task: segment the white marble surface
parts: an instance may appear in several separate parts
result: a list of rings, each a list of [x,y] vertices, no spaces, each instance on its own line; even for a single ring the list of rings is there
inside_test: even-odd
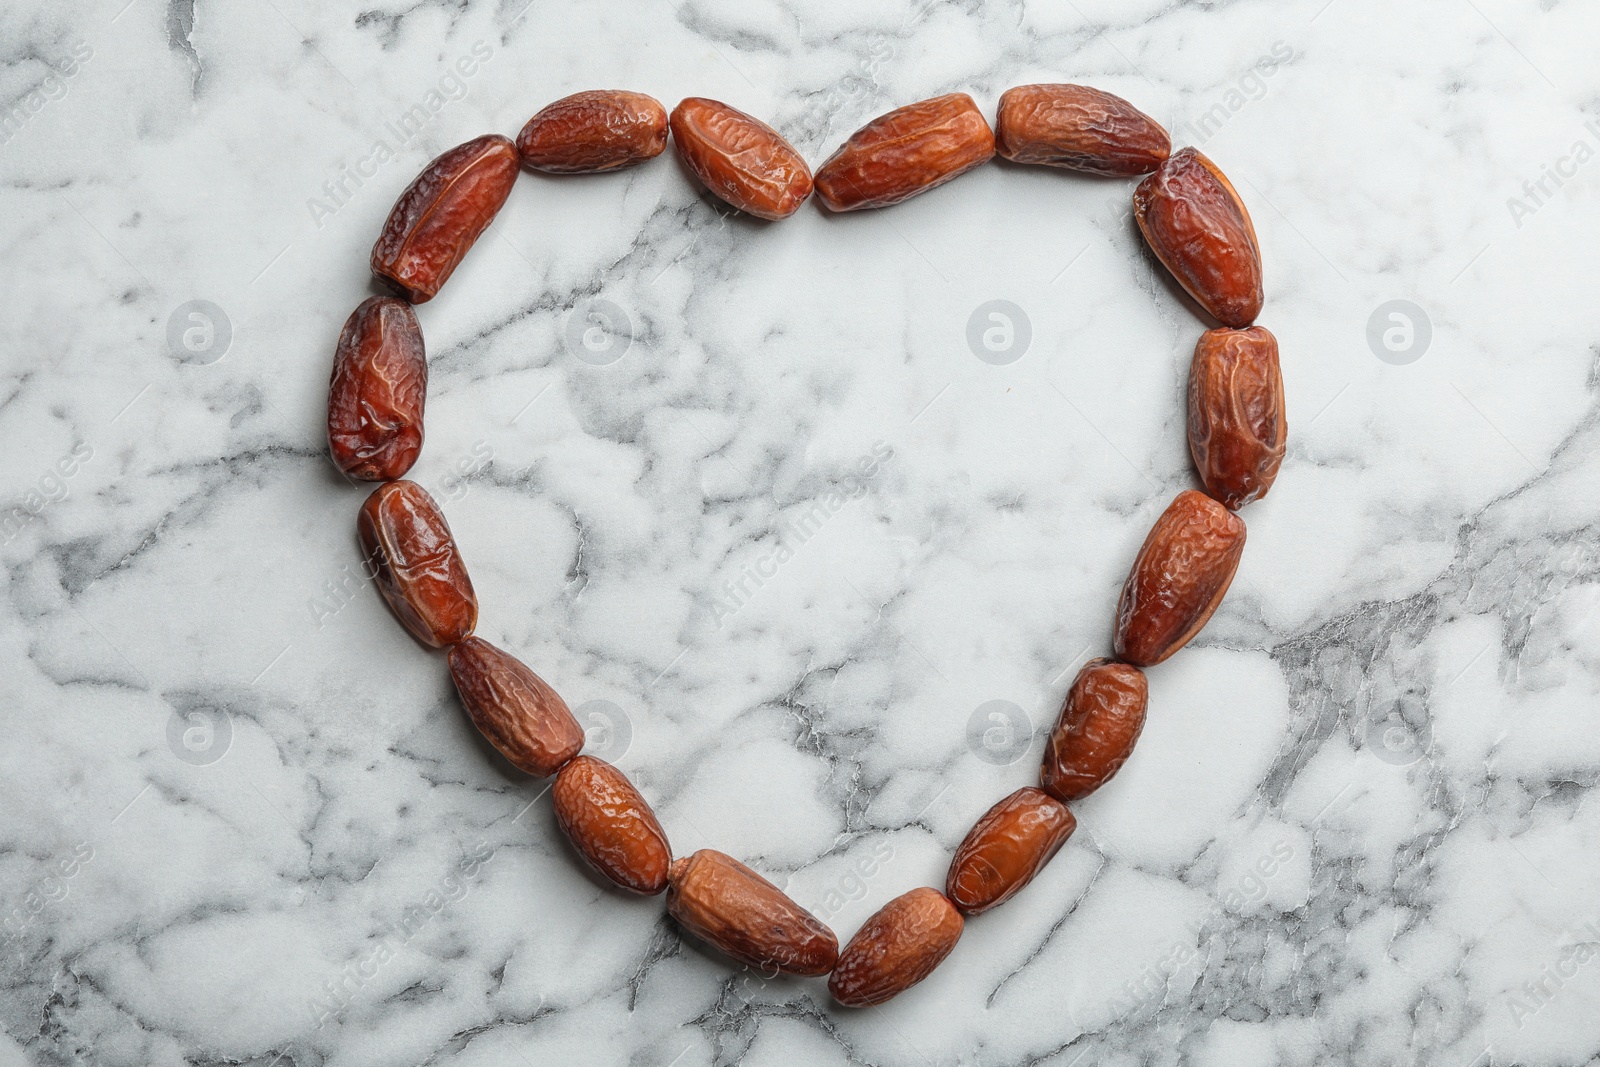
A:
[[[1403,6],[1372,0],[883,4],[692,0],[383,3],[358,11],[306,0],[25,0],[0,10],[0,100],[15,114],[0,145],[0,239],[7,306],[0,393],[5,738],[0,761],[0,1063],[308,1065],[492,1064],[1579,1064],[1600,1056],[1600,651],[1597,300],[1600,12],[1593,5],[1482,0]],[[1240,579],[1201,641],[1151,674],[1151,722],[1126,771],[1078,809],[1083,827],[1035,885],[969,930],[934,978],[880,1011],[838,1010],[817,981],[759,982],[676,935],[656,900],[623,899],[578,871],[539,792],[476,739],[442,666],[406,638],[354,572],[357,488],[334,474],[320,441],[329,361],[339,324],[371,287],[365,257],[393,198],[432,154],[485,130],[510,134],[549,99],[595,86],[722,98],[777,124],[815,164],[871,115],[933,94],[966,89],[989,111],[1010,84],[1079,80],[1126,95],[1224,166],[1253,210],[1267,256],[1267,324],[1282,341],[1292,444],[1276,490],[1245,513],[1252,533]],[[679,852],[714,845],[759,867],[847,935],[891,895],[941,880],[949,852],[984,807],[1034,777],[1042,734],[1009,763],[967,739],[975,713],[1002,700],[1043,729],[1080,661],[1106,651],[1116,590],[1152,518],[1192,477],[1179,401],[1199,321],[1142,249],[1124,213],[1131,185],[996,164],[893,210],[834,218],[811,205],[780,226],[722,217],[669,154],[634,172],[577,181],[524,175],[500,219],[423,318],[432,367],[427,446],[413,475],[441,496],[481,595],[483,635],[521,654],[581,709],[595,741],[647,791]],[[1032,341],[1009,365],[978,360],[965,339],[972,311],[996,298],[1024,309]],[[1424,309],[1432,343],[1404,366],[1376,358],[1367,323],[1391,299]],[[600,299],[623,311],[632,341],[609,366],[578,358],[564,339]],[[232,338],[172,351],[193,299],[221,308]],[[728,612],[727,587],[770,561],[785,535],[794,555]],[[783,531],[832,491],[840,504],[809,540]],[[420,129],[404,144],[392,128],[416,104]]]

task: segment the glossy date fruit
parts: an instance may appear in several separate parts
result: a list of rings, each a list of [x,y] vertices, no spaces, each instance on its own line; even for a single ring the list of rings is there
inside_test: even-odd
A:
[[[430,162],[397,200],[371,253],[371,271],[415,305],[434,297],[506,201],[518,172],[519,158],[515,145],[505,136],[486,135],[452,148]]]
[[[1266,495],[1277,475],[1286,449],[1286,423],[1283,387],[1276,338],[1260,326],[1242,330],[1214,329],[1201,335],[1191,363],[1188,397],[1188,431],[1192,457],[1208,492],[1232,510]]]
[[[673,141],[683,162],[713,194],[740,211],[771,221],[790,217],[812,193],[812,174],[800,154],[772,127],[719,101],[694,97],[681,101],[669,116]]]
[[[1031,881],[1063,845],[1075,828],[1076,820],[1064,804],[1039,788],[1023,787],[993,806],[973,827],[955,853],[949,869],[945,895],[965,915],[976,915],[1007,901]]]
[[[856,132],[816,171],[816,192],[828,209],[839,212],[893,205],[945,183],[991,159],[995,153],[995,135],[969,95],[956,92],[899,108],[876,118]]]
[[[1204,626],[1222,600],[1232,580],[1244,548],[1247,530],[1241,519],[1218,502],[1198,491],[1186,490],[1178,495],[1155,523],[1140,550],[1123,589],[1117,611],[1114,650],[1118,659],[1143,668],[1162,662],[1189,641]]]
[[[926,978],[951,953],[965,925],[961,914],[942,893],[930,888],[918,888],[893,899],[867,920],[841,952],[828,983],[829,991],[840,1004],[851,1007],[864,1007],[884,1003]]]
[[[547,778],[572,760],[583,747],[584,733],[564,701],[547,683],[521,661],[478,637],[468,637],[454,646],[449,653],[449,670],[464,708],[485,738],[513,765],[527,773]]]
[[[1187,292],[1220,323],[1237,328],[1249,326],[1259,314],[1263,303],[1262,268],[1257,237],[1247,210],[1233,186],[1209,159],[1191,147],[1179,150],[1139,185],[1134,196],[1134,214],[1149,247]]]
[[[473,587],[445,518],[430,494],[414,481],[399,480],[380,485],[363,504],[358,517],[358,533],[373,581],[400,622],[420,641],[435,648],[456,644],[471,634],[477,619],[477,603]]]
[[[828,928],[758,873],[721,852],[703,849],[673,862],[669,871],[668,912],[691,933],[736,960],[769,975],[816,976],[830,972],[838,957],[838,941]]]
[[[672,857],[669,843],[648,803],[623,773],[615,767],[597,758],[579,755],[560,769],[552,789],[553,805],[558,824],[578,852],[594,870],[622,888],[645,896],[664,891]]]
[[[1108,176],[1137,176],[1153,171],[1170,156],[1171,142],[1165,128],[1121,97],[1085,86],[1069,84],[1036,84],[1015,87],[1002,94],[997,111],[996,140],[998,154],[1016,163],[1047,165]]]
[[[1086,796],[1114,776],[1128,758],[1142,730],[1148,702],[1148,685],[1144,674],[1136,667],[1106,659],[1092,660],[1077,674],[1046,746],[1041,773],[1041,788],[1064,803]]]
[[[415,462],[423,444],[423,418],[428,372],[422,334],[414,312],[407,303],[392,297],[371,297],[361,303],[346,321],[337,344],[328,403],[328,442],[333,463],[347,476],[370,481],[386,481],[402,477]]]
[[[516,138],[516,146],[525,167],[552,173],[600,173],[632,166],[659,155],[667,146],[667,112],[660,102],[644,94],[619,90],[595,90],[576,93],[551,103],[529,119]]]

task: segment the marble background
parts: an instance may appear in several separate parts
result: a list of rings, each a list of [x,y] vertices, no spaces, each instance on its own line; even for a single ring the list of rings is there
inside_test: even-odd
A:
[[[614,1064],[1580,1064],[1600,1055],[1600,608],[1597,312],[1600,116],[1594,5],[1480,0],[1401,6],[1374,0],[785,3],[768,0],[388,0],[358,11],[306,0],[26,0],[0,11],[0,264],[8,306],[0,378],[0,636],[7,670],[0,772],[0,1063],[169,1065]],[[515,131],[543,103],[585,87],[718,97],[773,122],[815,163],[873,114],[941,92],[969,90],[989,113],[1004,88],[1073,79],[1123,94],[1219,161],[1252,209],[1266,253],[1268,326],[1281,338],[1292,444],[1276,489],[1248,511],[1250,543],[1235,589],[1196,645],[1150,674],[1153,707],[1141,746],[1117,780],[1077,808],[1082,829],[1013,903],[977,920],[934,978],[881,1010],[839,1010],[818,981],[762,981],[676,935],[658,900],[623,899],[577,869],[537,782],[519,777],[464,722],[442,663],[404,637],[358,572],[353,517],[364,494],[327,463],[322,436],[329,357],[342,320],[372,289],[365,258],[391,202],[425,160],[474,134]],[[1143,250],[1126,213],[1131,184],[998,164],[892,210],[833,218],[812,205],[778,226],[727,216],[668,155],[631,172],[572,181],[529,175],[444,293],[420,311],[432,359],[427,448],[412,474],[441,498],[480,591],[483,635],[525,657],[579,709],[592,743],[645,789],[679,853],[713,845],[756,865],[846,936],[890,896],[941,880],[950,850],[990,802],[1034,778],[1043,736],[1076,666],[1107,649],[1115,593],[1150,522],[1192,476],[1180,400],[1200,320]],[[792,524],[821,500],[828,520],[804,537]]]

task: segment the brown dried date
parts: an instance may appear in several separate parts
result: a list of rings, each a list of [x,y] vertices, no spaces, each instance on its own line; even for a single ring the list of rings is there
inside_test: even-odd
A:
[[[1114,651],[1119,659],[1144,668],[1161,662],[1182,647],[1204,626],[1222,600],[1232,580],[1244,548],[1247,530],[1241,519],[1212,498],[1192,489],[1179,494],[1155,523],[1142,546],[1123,589],[1117,611]]]
[[[363,480],[384,481],[400,478],[414,464],[422,446],[427,370],[422,333],[411,306],[393,297],[371,297],[361,303],[346,321],[338,341],[329,392],[328,433],[330,456],[344,474]]]
[[[432,497],[415,481],[390,481],[378,487],[363,504],[358,517],[358,534],[375,584],[400,622],[420,641],[436,648],[455,644],[470,635],[476,624],[477,603],[473,587],[446,521]]]
[[[1137,176],[1153,171],[1170,156],[1171,142],[1165,128],[1121,97],[1085,86],[1069,84],[1037,84],[1014,87],[1001,96],[997,112],[996,141],[998,154],[1017,163],[1046,165],[1110,176]]]
[[[1030,882],[1063,845],[1075,828],[1076,820],[1064,804],[1037,787],[1023,787],[994,805],[973,827],[955,853],[948,874],[945,894],[964,915],[979,914],[1008,900]]]
[[[515,145],[505,136],[486,135],[452,148],[429,163],[397,200],[371,253],[371,271],[413,304],[428,301],[438,292],[504,203],[518,174],[519,158]]]
[[[450,673],[464,707],[479,730],[508,761],[524,772],[543,777],[553,774],[576,756],[583,746],[584,732],[562,699],[547,683],[521,661],[481,639],[471,636],[454,645],[449,655]]]
[[[712,193],[738,210],[769,220],[778,220],[791,216],[810,195],[813,185],[811,172],[800,154],[772,127],[719,101],[694,97],[681,101],[669,116],[673,142],[684,163]]]
[[[662,104],[648,95],[620,90],[595,90],[576,93],[551,103],[530,118],[517,137],[516,146],[525,167],[552,173],[600,173],[632,166],[659,155],[667,144],[667,114]]]
[[[668,911],[685,929],[735,959],[768,974],[815,976],[830,972],[838,957],[838,941],[828,928],[758,873],[721,852],[703,849],[673,862],[669,872]]]
[[[917,888],[892,900],[867,920],[841,952],[828,984],[829,991],[841,1005],[863,1008],[885,1002],[926,978],[952,952],[965,924],[961,914],[942,893],[930,888]]]
[[[1286,422],[1282,379],[1275,337],[1259,325],[1242,330],[1216,329],[1205,332],[1198,341],[1191,365],[1188,398],[1188,431],[1192,456],[1208,492],[1232,510],[1266,495],[1277,476],[1286,448]]]
[[[1250,325],[1259,314],[1263,303],[1262,269],[1257,238],[1249,214],[1233,186],[1209,159],[1191,147],[1178,151],[1139,185],[1134,196],[1135,218],[1150,248],[1176,279],[1203,308],[1224,325],[1240,328]]]
[[[991,159],[995,153],[995,135],[969,94],[954,93],[898,108],[874,119],[855,133],[819,168],[816,177],[816,194],[831,211],[840,212],[893,205],[945,183]]]
[[[672,858],[669,843],[648,803],[622,772],[610,764],[590,756],[577,756],[560,769],[552,789],[554,813],[565,835],[592,868],[622,888],[646,896],[664,891]]]
[[[1041,788],[1064,803],[1084,797],[1113,777],[1127,759],[1143,727],[1148,699],[1147,679],[1138,668],[1108,659],[1095,659],[1084,666],[1076,676],[1046,746],[1041,773]]]

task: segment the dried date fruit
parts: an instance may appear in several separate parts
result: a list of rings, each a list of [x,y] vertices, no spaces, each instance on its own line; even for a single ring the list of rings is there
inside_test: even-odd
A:
[[[576,756],[583,746],[584,732],[561,697],[547,683],[521,661],[481,639],[469,636],[450,649],[449,669],[463,705],[477,728],[508,761],[524,772],[543,777],[553,774]]]
[[[1156,522],[1141,548],[1122,591],[1116,617],[1115,656],[1141,668],[1160,663],[1186,644],[1206,623],[1226,593],[1242,556],[1246,535],[1245,523],[1221,504],[1202,493],[1188,489],[1177,496]]]
[[[997,111],[996,142],[998,154],[1017,163],[1047,165],[1108,176],[1136,176],[1152,172],[1169,157],[1172,144],[1165,128],[1121,97],[1085,86],[1069,84],[1036,84],[1015,87],[1002,94]]]
[[[765,878],[723,853],[704,848],[672,863],[669,873],[668,911],[685,929],[735,959],[767,974],[814,976],[829,973],[838,958],[838,945],[834,933]]]
[[[477,603],[473,587],[446,521],[433,498],[416,482],[401,480],[380,485],[363,504],[358,517],[358,533],[373,581],[400,622],[420,641],[434,647],[453,645],[470,635],[476,624]]]
[[[554,813],[564,834],[592,868],[622,888],[646,896],[664,891],[672,858],[669,843],[648,803],[622,772],[610,764],[591,756],[577,756],[560,769],[552,789]]]
[[[893,205],[945,183],[991,159],[995,153],[995,135],[969,95],[956,92],[899,108],[876,118],[856,132],[819,168],[816,177],[816,194],[831,211],[840,212]]]
[[[1148,686],[1144,674],[1136,667],[1106,659],[1095,659],[1084,666],[1074,680],[1046,746],[1041,773],[1041,788],[1064,803],[1084,797],[1113,777],[1129,756],[1141,731],[1147,710]]]
[[[852,1007],[865,1007],[884,1003],[926,978],[952,952],[965,924],[961,914],[942,893],[930,888],[918,888],[893,899],[866,921],[840,953],[827,987],[839,1004]]]
[[[974,916],[1007,901],[1033,879],[1063,845],[1075,828],[1076,820],[1064,804],[1037,787],[1023,787],[993,806],[972,828],[955,853],[949,869],[945,894],[963,914]]]
[[[599,173],[629,167],[660,155],[667,143],[667,114],[662,104],[648,95],[620,90],[595,90],[576,93],[551,103],[530,118],[517,137],[516,146],[525,167],[552,173]]]
[[[438,292],[504,203],[518,174],[519,158],[515,145],[502,135],[486,135],[452,148],[429,163],[397,200],[371,253],[371,271],[413,304],[428,301]]]
[[[400,478],[414,464],[422,446],[427,370],[422,333],[411,306],[393,297],[371,297],[361,303],[345,323],[337,345],[329,393],[328,436],[331,457],[342,473],[361,480],[384,481]]]
[[[1233,186],[1209,159],[1191,147],[1178,151],[1139,185],[1134,196],[1135,218],[1150,248],[1189,294],[1219,322],[1238,329],[1250,325],[1259,314],[1263,303],[1262,268],[1257,237],[1247,210]]]
[[[1192,456],[1208,492],[1232,510],[1266,495],[1278,473],[1286,448],[1286,423],[1283,388],[1276,338],[1260,326],[1242,330],[1220,329],[1206,331],[1198,341],[1191,365],[1188,398],[1188,431]]]
[[[694,97],[681,101],[669,116],[673,142],[684,163],[712,193],[738,210],[768,220],[780,220],[793,214],[812,192],[812,174],[800,154],[772,127],[719,101]]]

